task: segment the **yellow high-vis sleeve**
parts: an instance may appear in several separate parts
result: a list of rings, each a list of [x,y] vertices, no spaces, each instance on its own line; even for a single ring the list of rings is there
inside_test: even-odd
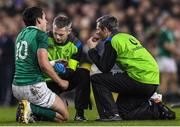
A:
[[[69,68],[70,68],[75,71],[76,71],[76,69],[79,64],[79,62],[78,61],[73,59],[69,59],[68,64]]]

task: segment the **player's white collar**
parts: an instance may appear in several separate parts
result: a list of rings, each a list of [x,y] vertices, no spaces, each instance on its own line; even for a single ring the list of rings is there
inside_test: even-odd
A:
[[[37,26],[29,26],[26,28],[34,28],[40,30]]]

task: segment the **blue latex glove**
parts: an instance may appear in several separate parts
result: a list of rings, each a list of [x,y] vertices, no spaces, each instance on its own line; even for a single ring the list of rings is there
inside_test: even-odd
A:
[[[65,74],[66,73],[66,69],[64,65],[65,64],[59,63],[55,63],[54,67],[56,71],[57,72],[61,74]]]

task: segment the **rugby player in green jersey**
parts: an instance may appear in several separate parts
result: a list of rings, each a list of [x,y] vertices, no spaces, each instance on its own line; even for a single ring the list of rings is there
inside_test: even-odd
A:
[[[76,114],[74,120],[79,121],[85,121],[86,119],[84,116],[84,109],[87,109],[90,101],[90,74],[89,70],[86,69],[81,66],[82,50],[82,45],[81,41],[74,36],[71,31],[72,31],[72,22],[70,18],[65,15],[60,14],[56,17],[55,18],[53,22],[53,31],[48,32],[48,57],[60,77],[69,81],[69,86],[67,90],[65,91],[71,91],[69,90],[75,89],[75,104]],[[46,78],[47,82],[47,86],[53,91],[54,91],[58,94],[62,93],[64,90],[56,87],[58,86],[56,82],[55,82],[50,78]]]
[[[29,123],[31,119],[31,115],[36,115],[45,117],[50,120],[59,122],[67,120],[69,116],[66,105],[63,103],[62,99],[50,90],[47,86],[43,76],[43,72],[50,76],[58,85],[60,87],[64,90],[68,88],[69,82],[60,78],[56,73],[48,60],[48,54],[47,50],[48,46],[48,37],[46,33],[46,27],[47,23],[46,16],[42,8],[36,7],[26,8],[23,14],[23,19],[26,26],[19,34],[16,40],[16,66],[12,89],[14,96],[20,101],[17,112],[16,117],[16,121],[24,123]]]
[[[131,35],[123,33],[118,32],[118,22],[116,18],[112,16],[103,16],[97,20],[96,36],[92,37],[88,40],[88,44],[90,49],[88,53],[90,57],[95,64],[102,73],[92,75],[91,77],[92,85],[96,103],[97,108],[100,118],[96,120],[103,121],[112,121],[136,119],[175,119],[175,113],[170,110],[161,103],[155,103],[155,101],[150,99],[156,90],[159,85],[159,69],[157,64],[155,60],[151,55],[141,44],[136,38]],[[97,53],[99,52],[95,48],[99,41],[105,41],[104,50],[101,56]],[[123,72],[124,73],[111,73],[110,71],[115,63],[116,63]],[[111,91],[119,94],[115,104]]]

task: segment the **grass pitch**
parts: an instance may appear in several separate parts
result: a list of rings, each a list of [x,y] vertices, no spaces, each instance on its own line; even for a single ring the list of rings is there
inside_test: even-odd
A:
[[[75,115],[75,111],[74,109],[69,107],[70,116],[70,120],[67,122],[60,123],[50,122],[39,122],[28,124],[26,125],[29,126],[180,126],[180,108],[175,108],[172,110],[176,112],[176,120],[152,120],[134,121],[128,121],[110,122],[96,122],[94,121],[98,116],[96,109],[97,108],[93,108],[93,110],[87,110],[85,113],[86,116],[89,120],[86,122],[77,122],[73,121],[74,113]],[[0,107],[0,126],[24,126],[27,124],[20,124],[16,122],[15,123],[15,119],[16,107],[6,108],[4,107]]]

